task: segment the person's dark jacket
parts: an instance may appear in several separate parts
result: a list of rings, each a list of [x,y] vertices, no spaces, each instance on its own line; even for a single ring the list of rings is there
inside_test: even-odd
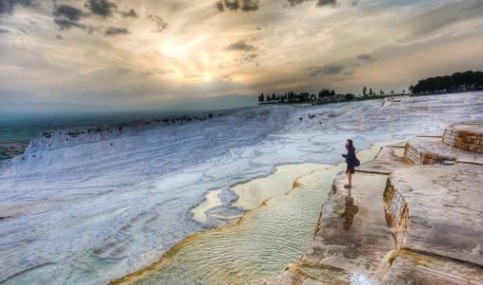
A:
[[[355,160],[356,162],[355,148],[348,148],[348,153],[346,154],[342,154],[342,156],[346,159],[346,163],[350,166],[354,167],[356,163]]]

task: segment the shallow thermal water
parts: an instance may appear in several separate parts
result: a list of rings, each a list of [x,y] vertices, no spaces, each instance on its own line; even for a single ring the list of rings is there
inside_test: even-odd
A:
[[[269,175],[281,164],[302,163],[335,164],[340,163],[344,140],[349,137],[355,139],[357,149],[367,148],[372,142],[403,140],[419,134],[440,134],[447,124],[462,120],[483,119],[483,97],[480,93],[413,98],[402,98],[400,102],[384,105],[379,100],[311,107],[273,106],[239,109],[208,121],[166,126],[159,124],[140,127],[102,129],[87,133],[70,135],[66,132],[55,131],[50,137],[40,137],[32,141],[25,154],[0,164],[0,218],[0,247],[0,284],[103,284],[156,263],[172,246],[195,233],[229,223],[246,213],[246,209],[234,203],[237,199],[236,188],[231,186]],[[215,205],[208,204],[204,222],[194,218],[194,211],[214,189],[220,191]],[[247,201],[251,198],[241,192],[239,202]],[[286,216],[300,219],[305,213],[290,214]],[[253,217],[253,227],[264,219]],[[228,226],[219,233],[225,235],[232,226]],[[257,213],[262,208],[245,206]],[[281,270],[279,263],[269,270]],[[247,250],[256,243],[247,242]],[[254,272],[252,276],[264,276]],[[276,196],[282,199],[290,196]],[[275,216],[284,215],[273,212]]]
[[[260,284],[280,273],[287,264],[295,262],[302,256],[305,245],[313,236],[321,205],[331,188],[331,183],[338,169],[334,166],[319,166],[297,179],[295,186],[287,195],[282,195],[269,200],[264,206],[252,211],[243,217],[239,223],[200,233],[176,245],[172,251],[153,267],[132,277],[133,281],[121,284]],[[283,171],[279,171],[270,177],[275,179],[282,178],[289,169],[295,172],[308,167],[300,166],[285,166]],[[255,191],[261,188],[257,180],[246,184],[245,189],[251,189]]]
[[[141,270],[127,277],[126,282],[119,281],[119,284],[201,284],[205,285],[228,284],[261,284],[277,276],[286,265],[297,262],[303,254],[306,245],[313,237],[322,204],[332,187],[332,183],[336,173],[344,170],[344,165],[333,166],[312,164],[302,164],[298,165],[282,165],[271,175],[234,186],[234,191],[241,197],[232,203],[254,209],[234,224],[197,234],[179,243],[159,261],[145,270]],[[376,145],[369,149],[358,153],[358,158],[363,162],[371,160],[377,153],[380,147]],[[203,205],[206,212],[210,209]],[[209,193],[215,193],[220,194],[218,190]],[[353,182],[357,182],[356,176]],[[213,207],[218,206],[214,202]]]
[[[126,281],[119,281],[119,284],[198,284],[202,285],[231,284],[260,284],[277,276],[288,264],[297,262],[303,254],[306,246],[313,236],[322,205],[332,187],[333,179],[337,173],[344,170],[344,163],[334,166],[314,164],[280,165],[273,174],[236,185],[232,189],[240,198],[232,203],[236,205],[245,205],[247,209],[254,209],[234,224],[196,234],[177,244],[155,264],[128,276]],[[370,148],[358,153],[358,158],[363,162],[370,161],[377,153],[382,145],[375,145]],[[207,203],[202,203],[204,211],[210,211]],[[222,193],[217,190],[210,192],[207,196]],[[221,201],[208,196],[207,201]],[[211,207],[217,207],[217,203],[211,203]],[[357,182],[356,176],[353,182]]]
[[[226,202],[235,214],[227,219],[238,218],[247,211],[258,207],[267,200],[275,196],[284,194],[291,190],[294,186],[294,182],[300,177],[320,168],[319,164],[301,164],[299,165],[285,165],[277,166],[274,173],[265,177],[238,184],[223,190],[215,190],[208,192],[205,196],[205,200],[192,210],[193,215],[193,219],[202,223],[206,223],[210,217],[222,218],[216,215],[217,208],[224,205],[223,199],[230,199]]]

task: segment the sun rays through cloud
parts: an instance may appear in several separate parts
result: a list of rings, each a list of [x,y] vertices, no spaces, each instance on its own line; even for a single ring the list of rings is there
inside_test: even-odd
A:
[[[483,65],[482,49],[483,5],[479,0],[458,1],[442,0],[428,2],[419,0],[401,1],[362,0],[358,1],[281,1],[277,0],[255,1],[167,1],[143,0],[134,2],[125,0],[58,0],[52,1],[20,0],[1,0],[0,8],[0,99],[14,109],[41,101],[52,105],[73,106],[88,99],[92,104],[115,109],[144,108],[148,101],[150,108],[172,101],[205,97],[236,95],[253,96],[261,92],[284,91],[288,89],[314,91],[322,87],[336,88],[341,91],[359,93],[361,85],[374,85],[376,89],[389,86],[393,89],[405,88],[419,77],[449,73],[463,69],[477,69]],[[432,62],[420,60],[430,53]],[[11,94],[23,94],[20,98]]]

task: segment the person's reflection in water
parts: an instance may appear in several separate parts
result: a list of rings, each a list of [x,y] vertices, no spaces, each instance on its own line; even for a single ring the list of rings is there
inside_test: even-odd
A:
[[[354,217],[357,213],[359,209],[359,207],[355,206],[354,203],[354,199],[351,195],[351,191],[349,190],[348,196],[345,197],[345,211],[342,215],[343,219],[344,217],[343,227],[345,231],[349,231],[352,225]]]

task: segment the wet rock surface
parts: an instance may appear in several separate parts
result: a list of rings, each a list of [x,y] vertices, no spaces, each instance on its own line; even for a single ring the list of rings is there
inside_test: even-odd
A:
[[[289,265],[283,274],[266,284],[401,284],[483,284],[483,206],[481,187],[483,183],[483,155],[466,151],[443,144],[442,137],[419,137],[409,141],[404,150],[401,144],[384,146],[374,160],[363,164],[353,178],[353,187],[350,191],[343,187],[345,176],[341,173],[335,179],[332,191],[323,206],[314,240],[308,244],[305,254],[298,263]],[[422,153],[433,153],[437,159],[421,161]],[[420,160],[415,161],[409,152]]]
[[[387,175],[382,174],[366,173],[359,172],[353,176],[353,189],[344,189],[345,175],[341,174],[336,177],[332,191],[323,206],[317,230],[313,241],[309,244],[303,257],[299,263],[287,267],[287,271],[276,280],[266,284],[351,284],[362,278],[368,280],[373,279],[381,261],[388,252],[395,248],[395,243],[391,233],[391,228],[387,225],[384,215],[384,202],[382,198],[387,182]]]
[[[323,207],[319,225],[313,242],[309,245],[305,255],[302,259],[302,263],[313,266],[322,265],[366,274],[371,271],[375,271],[379,263],[379,260],[383,258],[386,252],[394,248],[394,243],[383,215],[384,204],[381,198],[388,178],[384,175],[370,174],[357,174],[354,178],[354,189],[344,189],[345,179],[344,175],[337,176],[335,183],[335,190],[329,197]]]

